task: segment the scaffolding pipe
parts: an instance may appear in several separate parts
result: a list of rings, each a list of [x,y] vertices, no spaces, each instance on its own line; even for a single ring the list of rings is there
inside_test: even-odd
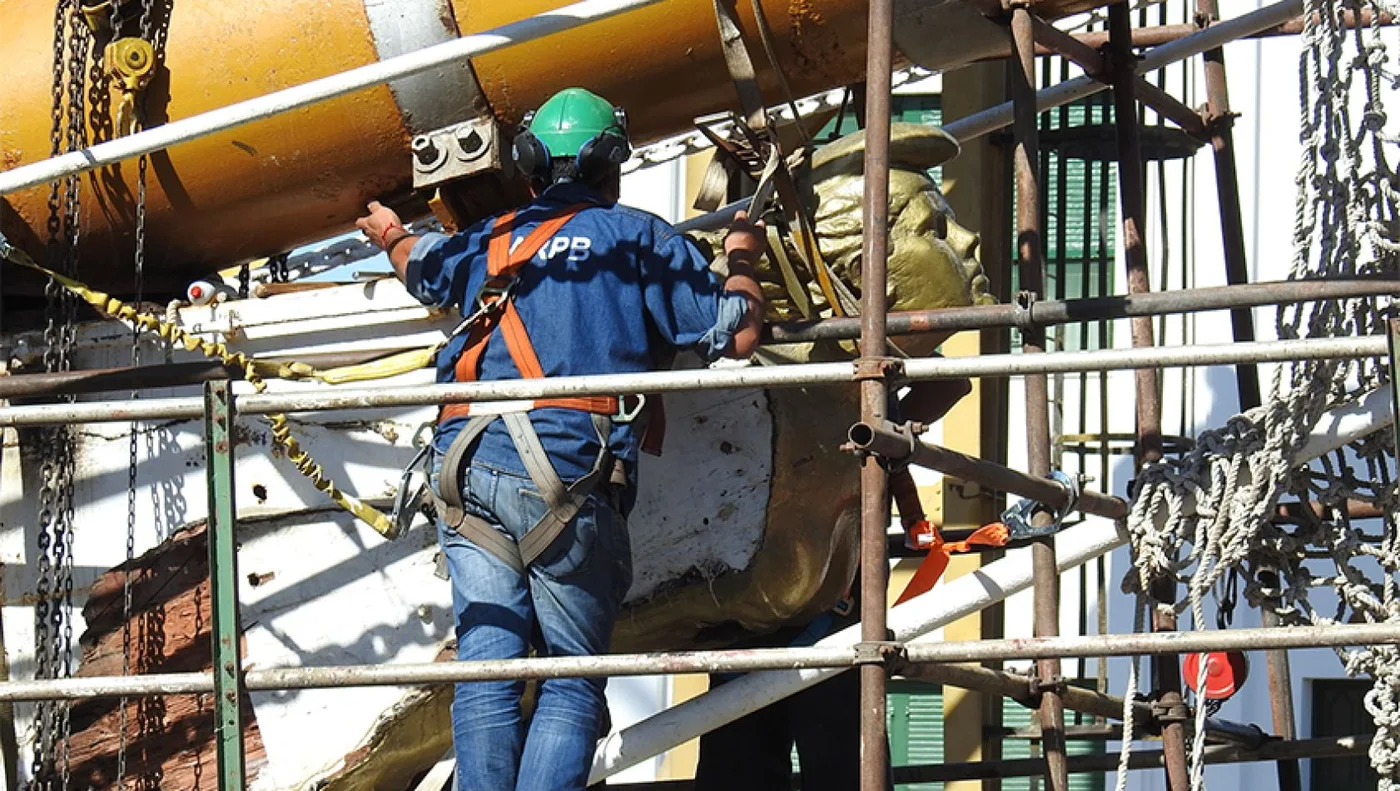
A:
[[[674,392],[743,388],[777,388],[849,383],[857,379],[852,363],[814,363],[776,366],[667,371],[468,383],[362,388],[331,386],[319,390],[239,395],[239,410],[242,415],[425,406],[437,406],[450,403],[480,403],[601,394]],[[1126,370],[1145,368],[1233,365],[1243,362],[1286,362],[1300,360],[1369,358],[1388,354],[1385,336],[1348,337],[1147,349],[1115,349],[1081,352],[1061,352],[1031,356],[1017,354],[905,360],[900,378],[907,381]],[[188,419],[202,416],[201,398],[178,397],[129,401],[107,401],[0,407],[0,427]]]
[[[376,686],[428,685],[487,681],[698,673],[815,670],[827,677],[835,671],[885,661],[875,652],[864,649],[869,644],[836,643],[805,647],[434,662],[424,663],[275,668],[244,671],[243,680],[248,691],[265,691]],[[911,641],[890,644],[898,661],[907,664],[974,662],[1013,659],[1120,657],[1194,652],[1400,645],[1400,622],[1182,632],[996,639],[947,642],[930,634]],[[0,701],[10,702],[198,694],[213,692],[213,677],[208,671],[124,676],[77,677],[0,683]],[[742,678],[761,681],[771,673],[760,673]]]
[[[1025,3],[1010,6],[1010,28],[1015,55],[1010,61],[1011,94],[1014,111],[1013,151],[1017,240],[1017,269],[1020,275],[1020,288],[1033,294],[1045,294],[1045,275],[1040,210],[1038,115],[1036,108],[1035,21]],[[1064,722],[1064,706],[1059,693],[1060,659],[1046,656],[1037,663],[1036,676],[1045,683],[1038,705],[1038,721],[1041,728],[1046,786],[1049,791],[1068,791]],[[1028,465],[1032,477],[1047,478],[1052,470],[1048,376],[1040,372],[1023,378]],[[1053,536],[1037,537],[1031,547],[1033,570],[1033,626],[1036,637],[1058,636],[1060,594]],[[1022,354],[1036,357],[1046,352],[1046,334],[1043,327],[1033,326],[1022,329]],[[1031,526],[1045,529],[1053,525],[1053,516],[1045,509],[1038,509],[1030,515]]]
[[[1148,73],[1231,42],[1289,22],[1301,15],[1303,8],[1302,0],[1283,1],[1211,26],[1200,31],[1149,50],[1137,63],[1136,73]],[[1008,102],[945,125],[944,130],[963,143],[1010,125],[1014,121],[1012,104]],[[1037,107],[1041,111],[1064,105],[1103,91],[1110,86],[1086,76],[1062,82],[1037,93]]]
[[[1231,112],[1223,48],[1214,48],[1203,53],[1207,108],[1205,120],[1210,130],[1210,140],[1214,156],[1217,195],[1227,282],[1233,285],[1246,283],[1249,277],[1233,136],[1234,116]],[[1235,367],[1240,411],[1250,410],[1262,404],[1258,368],[1252,364]],[[1237,308],[1231,314],[1233,338],[1237,342],[1255,341],[1255,330],[1252,311]],[[1196,0],[1197,21],[1205,25],[1213,25],[1219,17],[1218,0]],[[1300,791],[1295,787],[1285,791]]]
[[[1209,765],[1281,760],[1285,759],[1337,757],[1364,755],[1369,749],[1373,736],[1352,736],[1348,737],[1329,737],[1296,741],[1272,741],[1252,749],[1229,745],[1207,747],[1204,763]],[[1016,759],[996,762],[972,762],[936,765],[896,770],[896,780],[901,783],[945,782],[1035,776],[1038,759]],[[1120,757],[1115,752],[1069,757],[1068,762],[1070,773],[1094,773],[1115,771]],[[1162,768],[1166,760],[1163,751],[1136,751],[1130,756],[1128,769],[1135,770]]]
[[[852,427],[849,436],[853,449],[897,461],[905,461],[984,486],[995,491],[1014,494],[1057,510],[1070,507],[1085,514],[1116,520],[1126,519],[1130,505],[1119,497],[1083,489],[1076,500],[1063,484],[1050,478],[1025,474],[999,464],[965,454],[934,444],[911,440],[912,435],[901,427],[891,426],[879,427],[861,422]]]
[[[1093,321],[1168,315],[1338,299],[1349,299],[1400,295],[1400,279],[1393,275],[1374,277],[1337,278],[1273,282],[1063,300],[1037,300],[1004,304],[888,313],[887,327],[890,335],[903,335],[1065,324]],[[849,317],[766,325],[764,339],[768,343],[799,343],[858,338],[859,321]]]
[[[1059,324],[1295,303],[1323,300],[1400,296],[1400,277],[1385,275],[1258,283],[1128,295],[898,312],[887,314],[887,331],[891,336]],[[0,398],[8,399],[162,388],[195,385],[216,378],[242,378],[242,369],[225,367],[215,360],[167,364],[0,376]],[[834,318],[765,325],[764,343],[784,344],[857,339],[860,331],[859,318]],[[410,349],[391,349],[367,351],[312,354],[296,358],[261,358],[257,361],[276,365],[295,361],[322,368],[359,364]]]
[[[1031,677],[976,665],[923,663],[904,667],[899,674],[905,678],[984,692],[1010,699],[1028,708],[1034,708],[1034,696],[1031,691]],[[1067,684],[1061,696],[1066,709],[1106,719],[1121,719],[1124,711],[1124,699]],[[1155,715],[1147,702],[1133,702],[1135,733],[1140,735],[1154,731],[1156,726]]]
[[[1374,737],[1367,736],[1328,737],[1293,741],[1272,741],[1253,749],[1230,746],[1207,747],[1205,763],[1211,765],[1243,763],[1289,759],[1345,757],[1364,755],[1369,749]],[[898,785],[922,783],[988,780],[1035,776],[1040,774],[1040,759],[1012,759],[997,761],[983,761],[894,767],[893,780]],[[1118,754],[1072,755],[1068,760],[1070,773],[1099,773],[1117,769]],[[609,784],[609,791],[694,791],[694,780],[667,780],[627,784]],[[1134,751],[1127,767],[1132,770],[1161,768],[1163,757],[1161,750]]]
[[[1132,39],[1133,47],[1154,47],[1175,41],[1201,31],[1201,26],[1187,23],[1154,26],[1134,29]],[[1256,32],[1244,38],[1264,38],[1299,35],[1303,29],[1303,17],[1300,15],[1280,25]],[[1108,42],[1108,31],[1092,31],[1070,34],[1076,39],[1087,46],[1097,49]],[[1352,10],[1341,11],[1340,27],[1344,29],[1354,29],[1358,26],[1356,13]],[[1360,27],[1371,27],[1374,18],[1372,10],[1362,10],[1360,17]],[[1380,26],[1390,26],[1396,22],[1389,13],[1381,13],[1379,22]],[[1047,50],[1038,50],[1038,54],[1052,54]],[[1009,52],[994,57],[1009,57]]]
[[[106,166],[343,95],[420,73],[438,66],[494,52],[515,44],[534,40],[660,2],[656,0],[585,0],[487,31],[466,36],[203,113],[0,173],[0,196]]]
[[[1112,78],[1119,186],[1128,293],[1142,294],[1151,292],[1145,240],[1145,195],[1135,83],[1138,74],[1131,42],[1131,10],[1120,4],[1109,8],[1110,49],[1113,66]],[[1137,470],[1162,458],[1160,381],[1156,371],[1141,369],[1135,372],[1135,428],[1134,465]],[[1166,786],[1171,791],[1187,791],[1190,785],[1185,724],[1179,717],[1167,718],[1162,730]],[[1153,691],[1168,710],[1182,709],[1180,669],[1176,655],[1152,659]],[[1139,316],[1130,322],[1132,348],[1146,350],[1155,346],[1151,319]],[[1151,593],[1158,601],[1175,601],[1176,580],[1165,575],[1153,581]],[[1176,631],[1176,614],[1153,607],[1152,626],[1154,632]]]
[[[898,371],[896,360],[888,359],[886,334],[891,116],[891,77],[893,53],[893,0],[870,0],[867,48],[863,211],[860,358],[856,364],[862,419],[873,422],[885,421],[892,375]],[[879,458],[867,457],[860,459],[861,518],[860,522],[861,634],[867,645],[887,640],[887,623],[889,562],[886,532],[890,522],[889,473]],[[859,791],[883,791],[889,781],[889,749],[887,735],[887,668],[879,663],[859,667]]]
[[[156,365],[62,371],[4,376],[0,376],[0,399],[25,398],[151,389],[194,385],[216,380],[244,378],[246,369],[214,360],[206,360]],[[363,364],[413,349],[402,349],[315,353],[296,358],[280,357],[258,358],[257,362],[272,366],[298,362],[318,368],[330,368]]]

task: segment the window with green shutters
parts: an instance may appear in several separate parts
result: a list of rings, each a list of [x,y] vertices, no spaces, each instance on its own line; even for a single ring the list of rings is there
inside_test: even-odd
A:
[[[943,763],[944,717],[941,687],[924,683],[904,680],[891,680],[889,687],[887,708],[888,728],[892,766],[918,766]],[[943,783],[922,783],[896,786],[904,791],[942,791]]]
[[[892,766],[918,766],[943,763],[944,717],[942,691],[940,686],[905,680],[890,681],[887,710]],[[1011,700],[1003,700],[1003,727],[1010,729],[1026,728],[1032,724],[1034,712]],[[1070,791],[1103,791],[1106,783],[1104,773],[1071,775]],[[1032,758],[1032,742],[1025,739],[1006,738],[1002,743],[1003,759]],[[1066,752],[1071,756],[1101,753],[1107,744],[1102,740],[1088,739],[1069,739]],[[1044,786],[1039,778],[1012,778],[1001,781],[1003,791],[1037,791]],[[898,791],[943,791],[942,782],[898,785]]]

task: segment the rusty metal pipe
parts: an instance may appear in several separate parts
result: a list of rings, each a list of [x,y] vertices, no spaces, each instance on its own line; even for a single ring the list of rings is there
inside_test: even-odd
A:
[[[888,313],[887,330],[890,335],[902,335],[1020,327],[1032,325],[1047,326],[1079,322],[1177,314],[1322,300],[1400,295],[1400,276],[1385,276],[1272,282],[1067,300],[1037,300],[1027,305],[1015,304],[961,307]],[[858,338],[860,321],[850,317],[766,325],[764,343],[799,343]]]
[[[889,391],[886,320],[889,178],[889,155],[891,128],[891,74],[893,66],[893,0],[871,0],[869,7],[864,119],[865,123],[863,234],[862,245],[860,358],[857,362],[862,420],[874,423],[885,421]],[[888,473],[878,458],[866,457],[861,460],[861,635],[865,643],[887,640],[888,552],[885,536],[890,520]],[[886,715],[887,670],[883,665],[871,664],[860,668],[860,791],[883,791],[889,781],[889,758]]]
[[[1245,749],[1233,746],[1218,746],[1207,748],[1205,763],[1215,765],[1281,760],[1285,757],[1294,759],[1342,757],[1363,755],[1369,750],[1373,737],[1369,735],[1318,738],[1305,740],[1268,742],[1255,749]],[[1010,759],[1012,760],[968,762],[898,767],[893,769],[894,781],[899,785],[920,783],[989,780],[1037,776],[1041,770],[1040,759]],[[1074,774],[1110,772],[1117,768],[1118,755],[1114,754],[1076,755],[1068,759],[1069,771]],[[651,782],[609,785],[610,791],[694,791],[694,780],[667,780]],[[1163,764],[1163,752],[1154,750],[1142,750],[1132,753],[1129,763],[1129,770],[1156,769]]]
[[[500,680],[537,679],[855,667],[868,661],[855,645],[754,649],[393,664],[274,668],[244,671],[245,686],[252,691],[439,684]],[[906,664],[973,662],[1015,658],[1133,656],[1213,651],[1400,645],[1400,623],[1373,623],[1164,633],[997,639],[947,642],[928,636],[893,646]],[[209,693],[212,689],[212,676],[208,671],[0,682],[0,701],[66,700]]]
[[[1265,651],[1272,724],[1275,734],[1284,739],[1296,738],[1296,726],[1293,699],[1290,661],[1286,651],[1274,649]],[[1279,791],[1301,791],[1300,767],[1296,758],[1280,758],[1276,766]],[[1271,602],[1259,609],[1263,628],[1278,628],[1283,625]],[[1279,582],[1277,573],[1273,568],[1262,567],[1258,575],[1261,584],[1268,588],[1276,588]]]
[[[1029,676],[974,665],[929,663],[912,665],[902,670],[900,675],[907,678],[985,692],[1011,699],[1027,707],[1035,707]],[[1066,709],[1088,714],[1107,719],[1122,719],[1124,708],[1124,699],[1095,691],[1067,685],[1061,696]],[[1134,722],[1137,733],[1151,733],[1156,719],[1149,704],[1134,701]]]
[[[1134,77],[1134,89],[1137,100],[1193,136],[1202,139],[1208,136],[1208,130],[1205,122],[1199,114],[1162,89],[1144,79],[1140,74]]]
[[[1207,101],[1207,121],[1211,133],[1210,140],[1213,152],[1227,283],[1242,284],[1248,281],[1248,269],[1233,138],[1233,118],[1230,107],[1223,49],[1218,47],[1203,53]],[[1248,410],[1260,405],[1261,397],[1258,367],[1254,365],[1242,364],[1236,367],[1240,411]],[[1252,312],[1244,308],[1231,311],[1232,332],[1235,342],[1248,342],[1256,339]],[[1196,0],[1197,18],[1211,24],[1220,18],[1217,0]]]
[[[848,432],[853,449],[893,460],[906,461],[962,479],[975,482],[994,490],[1033,500],[1050,508],[1061,509],[1070,503],[1071,494],[1064,485],[1051,478],[1025,474],[993,462],[984,460],[937,445],[912,440],[909,432],[898,426],[858,423]],[[1076,511],[1115,520],[1126,519],[1130,506],[1121,498],[1085,489],[1080,494]]]
[[[1015,172],[1018,260],[1021,289],[1043,297],[1045,280],[1040,221],[1039,151],[1035,64],[1035,21],[1025,4],[1011,6],[1011,34],[1016,56],[1010,60],[1011,91],[1014,119],[1014,142],[1013,159]],[[1068,791],[1063,705],[1058,689],[1062,683],[1059,659],[1048,657],[1038,661],[1037,676],[1046,687],[1040,698],[1039,714],[1048,791]],[[1042,373],[1024,378],[1028,458],[1030,474],[1043,478],[1049,475],[1052,467],[1048,377]],[[1034,623],[1036,637],[1053,637],[1059,633],[1059,583],[1053,537],[1039,538],[1032,546],[1034,585]],[[1045,332],[1040,326],[1022,328],[1023,354],[1033,355],[1045,352]],[[1036,526],[1048,525],[1052,517],[1046,512],[1036,512],[1031,519]]]
[[[1119,186],[1129,294],[1147,293],[1151,290],[1144,237],[1145,205],[1137,107],[1135,96],[1138,65],[1132,46],[1131,12],[1126,6],[1117,5],[1109,8],[1110,52],[1113,69],[1112,83],[1117,136]],[[1157,373],[1153,371],[1137,371],[1135,378],[1135,465],[1139,468],[1159,460],[1162,454],[1160,394]],[[1186,791],[1189,787],[1185,726],[1178,717],[1164,723],[1162,735],[1169,791]],[[1166,706],[1180,706],[1180,678],[1177,657],[1172,656],[1153,659],[1154,687]],[[1134,318],[1131,325],[1132,347],[1137,350],[1154,346],[1152,322],[1146,318]],[[1156,632],[1175,630],[1175,616],[1153,608],[1153,628]],[[1154,596],[1175,598],[1175,582],[1169,579],[1161,579],[1153,587]]]
[[[1144,73],[1156,70],[1230,42],[1287,22],[1302,12],[1302,0],[1282,0],[1277,3],[1225,21],[1147,51],[1138,63],[1138,71]],[[963,142],[998,130],[1014,123],[1014,109],[1010,103],[1005,103],[945,125],[944,130]],[[1047,88],[1037,93],[1037,105],[1041,111],[1057,107],[1095,94],[1108,87],[1089,77],[1078,77]]]

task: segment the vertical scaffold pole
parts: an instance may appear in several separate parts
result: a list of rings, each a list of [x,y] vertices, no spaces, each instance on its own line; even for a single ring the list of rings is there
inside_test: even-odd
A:
[[[862,316],[859,364],[861,419],[880,426],[886,420],[891,362],[887,357],[886,311],[890,124],[891,117],[892,33],[893,0],[871,0],[869,10],[866,89],[862,273],[861,278]],[[888,471],[874,455],[863,457],[861,475],[861,614],[863,643],[874,643],[887,640],[887,591],[889,574],[886,535],[890,520]],[[880,664],[867,664],[860,667],[861,764],[860,791],[884,791],[890,777],[886,717],[887,668]]]
[[[204,391],[208,501],[207,537],[210,569],[212,629],[211,637],[214,678],[218,776],[220,791],[243,791],[245,780],[245,759],[242,732],[242,703],[240,643],[241,629],[239,616],[234,465],[234,405],[230,381],[220,380],[206,383]]]
[[[1114,114],[1117,137],[1120,197],[1129,294],[1142,294],[1151,291],[1144,235],[1145,201],[1134,78],[1137,72],[1131,37],[1131,13],[1126,4],[1109,8],[1110,43],[1113,65]],[[1181,681],[1177,655],[1153,657],[1153,679],[1161,711],[1164,763],[1169,791],[1187,791],[1189,784],[1186,759],[1185,712],[1180,690]],[[1136,371],[1136,433],[1135,460],[1138,468],[1162,459],[1160,392],[1156,370]],[[1152,320],[1138,317],[1130,322],[1132,347],[1147,348],[1154,346]],[[1153,585],[1150,597],[1159,602],[1174,602],[1177,586],[1172,578],[1162,578]],[[1175,615],[1153,606],[1152,623],[1153,631],[1174,631],[1177,625]]]
[[[1230,108],[1223,49],[1218,47],[1203,53],[1207,107],[1207,125],[1211,133],[1227,282],[1232,285],[1248,283],[1248,270],[1233,137],[1233,115]],[[1261,394],[1257,364],[1237,365],[1236,371],[1241,411],[1261,405]],[[1231,312],[1233,336],[1236,342],[1250,342],[1256,339],[1252,311],[1244,307]],[[1218,0],[1196,0],[1198,24],[1203,28],[1219,20]]]
[[[1014,152],[1018,253],[1021,289],[1043,298],[1045,291],[1042,231],[1040,227],[1039,160],[1036,93],[1034,24],[1025,2],[1011,5],[1011,31],[1015,54],[1010,63],[1012,101],[1014,106]],[[1064,729],[1064,706],[1057,686],[1062,683],[1060,660],[1054,658],[1038,660],[1036,676],[1042,690],[1039,709],[1047,791],[1065,791],[1068,787]],[[1040,638],[1059,635],[1059,580],[1053,536],[1037,540],[1032,549],[1034,589],[1034,634]],[[1033,476],[1048,477],[1052,471],[1048,378],[1041,374],[1025,376],[1028,470]],[[1023,353],[1033,354],[1045,352],[1045,330],[1038,326],[1023,329]],[[1034,515],[1036,525],[1049,524],[1050,515],[1041,512]]]

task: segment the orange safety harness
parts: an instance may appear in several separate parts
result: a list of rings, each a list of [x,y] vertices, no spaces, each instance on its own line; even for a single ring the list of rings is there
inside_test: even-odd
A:
[[[511,246],[516,214],[510,211],[497,219],[490,233],[488,248],[488,273],[476,298],[475,311],[466,321],[468,336],[464,347],[454,367],[455,382],[478,381],[481,362],[489,340],[497,328],[522,379],[538,379],[546,376],[512,297],[516,279],[522,267],[574,217],[590,204],[576,204],[568,207],[560,214],[542,222],[526,236],[513,252]],[[592,414],[617,415],[620,401],[617,397],[570,397],[538,399],[529,402],[527,409],[548,408],[572,409]],[[499,413],[500,407],[487,404],[456,403],[444,406],[439,413],[439,423],[484,412]],[[505,402],[514,406],[522,402]]]
[[[594,489],[603,481],[624,479],[610,452],[610,435],[614,422],[627,422],[637,417],[646,399],[635,397],[635,408],[629,409],[625,397],[593,396],[444,405],[438,422],[465,416],[469,420],[444,455],[439,478],[438,513],[449,526],[521,573],[560,535]],[[475,310],[456,331],[468,333],[464,348],[453,369],[457,382],[476,382],[487,343],[498,330],[522,379],[544,378],[545,374],[512,298],[517,277],[523,266],[578,213],[592,204],[575,204],[539,224],[512,251],[511,244],[517,214],[511,212],[497,218],[489,234],[487,275],[473,303]],[[495,420],[502,420],[528,473],[548,507],[548,512],[517,542],[488,523],[466,511],[461,495],[462,469],[476,440]],[[541,408],[571,409],[591,414],[600,449],[591,472],[570,485],[562,483],[526,413]]]

